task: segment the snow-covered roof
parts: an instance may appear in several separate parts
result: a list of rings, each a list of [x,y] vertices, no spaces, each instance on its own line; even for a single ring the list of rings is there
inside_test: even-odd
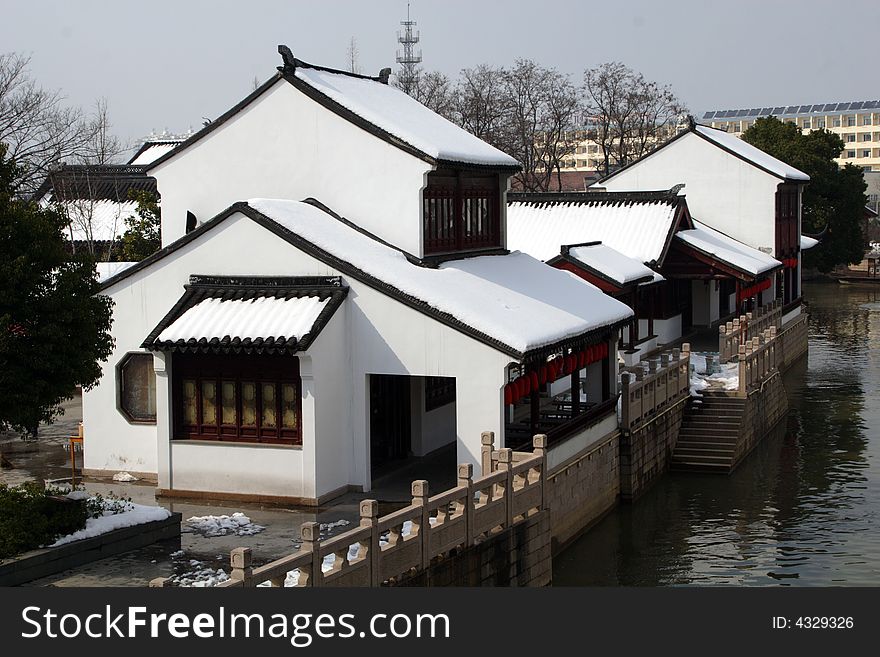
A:
[[[133,201],[118,202],[109,200],[76,199],[67,201],[58,201],[57,203],[65,217],[69,219],[69,225],[65,230],[65,236],[74,241],[84,240],[91,241],[111,241],[122,235],[126,231],[125,219],[136,214],[137,208],[137,202]],[[49,203],[44,201],[44,205]]]
[[[725,131],[698,124],[693,128],[697,133],[725,149],[733,152],[738,156],[775,175],[785,179],[805,182],[810,180],[808,175],[793,167],[779,160],[767,153],[743,140]]]
[[[158,337],[159,342],[170,342],[207,339],[229,339],[252,340],[285,337],[299,339],[311,331],[318,317],[329,301],[330,297],[322,299],[316,296],[288,298],[261,297],[250,299],[240,299],[206,298],[185,312],[161,332]]]
[[[101,283],[134,265],[138,263],[135,262],[98,262],[96,264],[98,281]]]
[[[185,139],[176,139],[174,140],[150,141],[144,143],[129,163],[131,165],[147,165],[174,149],[182,143]]]
[[[299,277],[258,279],[193,276],[181,298],[144,341],[143,346],[150,349],[164,350],[225,352],[290,353],[306,350],[348,294],[339,278]]]
[[[759,250],[746,245],[694,219],[694,228],[689,230],[683,230],[676,233],[676,238],[702,252],[712,256],[724,262],[737,269],[753,276],[757,276],[782,266],[781,262]]]
[[[656,273],[639,261],[628,257],[612,248],[600,242],[586,245],[573,246],[568,249],[568,256],[597,271],[621,287],[637,281],[644,282],[655,282],[654,277]]]
[[[580,195],[578,200],[540,201],[512,200],[507,203],[507,228],[508,248],[521,250],[545,261],[559,254],[562,245],[598,241],[632,259],[645,263],[654,262],[661,258],[671,237],[678,206],[677,200],[673,197],[642,201],[624,200],[625,192],[619,201],[603,200],[608,194],[589,192]],[[595,194],[597,200],[591,202],[589,194]]]
[[[473,164],[510,167],[519,165],[517,160],[469,133],[426,107],[399,89],[370,78],[349,75],[303,65],[296,67],[294,74],[296,78],[369,123],[435,159]]]
[[[810,249],[816,246],[819,242],[818,240],[804,235],[800,235],[800,248],[802,251]]]
[[[383,285],[386,292],[421,303],[519,354],[554,344],[627,319],[633,314],[629,308],[571,273],[555,269],[524,253],[515,252],[508,255],[484,256],[444,262],[435,269],[411,263],[403,253],[356,230],[309,203],[270,199],[253,199],[247,202],[251,208],[341,262]]]

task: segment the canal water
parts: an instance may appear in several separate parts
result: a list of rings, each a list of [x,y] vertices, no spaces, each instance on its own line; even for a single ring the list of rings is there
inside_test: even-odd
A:
[[[762,442],[731,476],[669,474],[634,504],[620,506],[554,560],[553,585],[624,585],[875,586],[880,585],[880,286],[848,286],[830,283],[803,285],[810,312],[810,355],[788,370],[784,380],[791,408],[786,424]]]

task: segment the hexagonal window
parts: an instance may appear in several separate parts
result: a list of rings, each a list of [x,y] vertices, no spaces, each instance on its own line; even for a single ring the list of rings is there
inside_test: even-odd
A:
[[[134,353],[126,356],[118,365],[119,403],[120,409],[130,421],[150,423],[156,423],[156,386],[152,354]]]

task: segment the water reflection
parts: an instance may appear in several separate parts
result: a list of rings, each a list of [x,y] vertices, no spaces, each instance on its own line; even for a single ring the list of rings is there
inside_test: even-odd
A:
[[[694,584],[799,585],[880,585],[880,534],[877,529],[880,504],[877,437],[880,421],[877,390],[880,385],[880,289],[825,285],[804,285],[811,312],[809,356],[787,371],[785,378],[791,409],[789,416],[730,477],[683,475],[668,476],[634,505],[622,506],[554,561],[555,585],[671,585]]]

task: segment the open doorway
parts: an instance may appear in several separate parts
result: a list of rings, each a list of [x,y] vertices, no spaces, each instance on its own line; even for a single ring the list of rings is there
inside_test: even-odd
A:
[[[378,494],[380,488],[389,499],[399,497],[408,498],[411,480],[428,479],[432,491],[443,490],[455,485],[457,454],[455,379],[447,377],[424,377],[397,375],[369,374],[371,482],[372,490]]]
[[[411,411],[411,379],[407,376],[370,374],[370,440],[371,466],[373,477],[397,462],[407,458],[411,455],[412,436]]]

